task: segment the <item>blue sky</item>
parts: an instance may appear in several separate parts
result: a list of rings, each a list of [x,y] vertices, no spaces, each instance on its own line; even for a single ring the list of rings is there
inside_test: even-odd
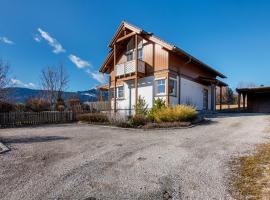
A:
[[[116,29],[122,20],[126,20],[176,45],[202,61],[223,73],[229,78],[225,80],[233,89],[241,82],[252,82],[258,84],[270,85],[270,2],[266,1],[233,0],[215,1],[206,0],[202,1],[187,0],[183,1],[150,1],[140,0],[136,1],[66,0],[46,0],[41,1],[31,0],[0,0],[1,9],[0,16],[0,58],[8,61],[11,66],[11,74],[18,86],[33,87],[39,87],[40,69],[50,65],[56,65],[61,62],[66,68],[70,76],[70,83],[69,90],[73,91],[90,89],[104,81],[102,77],[97,72],[108,52],[108,43]]]

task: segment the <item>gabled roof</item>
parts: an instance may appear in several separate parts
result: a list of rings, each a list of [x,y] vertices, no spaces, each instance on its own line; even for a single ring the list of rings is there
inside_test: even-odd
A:
[[[108,46],[113,49],[113,45],[121,32],[124,28],[126,28],[138,34],[142,34],[146,36],[149,40],[160,45],[164,48],[170,51],[184,55],[191,59],[192,61],[197,63],[203,67],[214,73],[218,76],[222,78],[227,78],[226,76],[212,68],[208,65],[197,59],[178,47],[156,36],[152,33],[146,31],[140,28],[125,21],[123,21],[118,28],[113,37],[111,41]],[[112,51],[110,51],[110,52],[100,69],[100,72],[102,72],[105,66],[108,61],[112,56]]]

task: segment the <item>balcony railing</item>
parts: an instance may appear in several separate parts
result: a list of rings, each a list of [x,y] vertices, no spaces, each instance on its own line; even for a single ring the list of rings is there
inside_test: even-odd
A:
[[[116,76],[119,76],[128,74],[135,73],[136,68],[135,64],[135,60],[133,60],[120,64],[116,65]],[[138,61],[138,72],[143,73],[145,73],[145,63],[143,61],[139,60]]]

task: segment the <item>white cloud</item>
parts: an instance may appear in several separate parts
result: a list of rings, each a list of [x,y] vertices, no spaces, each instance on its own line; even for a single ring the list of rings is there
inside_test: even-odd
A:
[[[92,78],[99,82],[99,83],[103,84],[107,81],[105,81],[105,77],[102,73],[98,72],[92,72],[88,69],[87,71],[86,69],[86,74],[87,72],[90,76]]]
[[[24,84],[25,87],[30,88],[36,88],[36,85],[35,84],[30,82],[31,83]]]
[[[36,42],[40,42],[41,41],[41,37],[40,36],[36,34],[36,35],[33,36],[33,38]]]
[[[12,77],[11,82],[13,85],[19,85],[23,84],[22,81],[21,81],[17,79],[13,79]]]
[[[13,85],[20,86],[28,88],[36,88],[36,85],[34,83],[28,82],[30,83],[25,83],[18,79],[16,79],[12,78],[11,81],[12,86]]]
[[[12,44],[16,44],[15,43],[6,37],[0,37],[0,42],[1,42],[12,45]]]
[[[53,52],[57,54],[60,53],[64,52],[66,51],[58,41],[54,38],[49,35],[49,33],[44,31],[40,28],[38,28],[39,34],[40,32],[41,37],[47,41],[49,45],[53,47]],[[35,38],[34,39],[37,41]],[[39,39],[40,41],[40,38]]]
[[[68,56],[71,62],[75,64],[78,68],[84,68],[89,67],[92,65],[87,61],[83,60],[80,58],[72,54]]]

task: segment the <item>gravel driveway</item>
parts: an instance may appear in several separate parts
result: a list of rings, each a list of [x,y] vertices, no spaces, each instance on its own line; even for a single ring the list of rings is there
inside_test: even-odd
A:
[[[254,148],[255,144],[267,141],[270,135],[270,115],[238,115],[226,115],[212,118],[210,123],[188,129],[162,130],[143,131],[74,124],[68,125],[47,126],[32,128],[4,129],[0,130],[0,136],[11,149],[10,153],[0,154],[0,199],[10,200],[17,199],[137,199],[231,199],[226,182],[229,172],[228,163],[233,156],[248,152]]]

